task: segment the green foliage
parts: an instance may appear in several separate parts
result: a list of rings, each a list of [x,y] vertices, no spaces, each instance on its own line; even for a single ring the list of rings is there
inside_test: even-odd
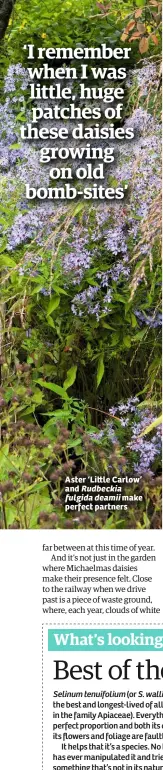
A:
[[[70,368],[67,372],[67,375],[65,380],[63,384],[65,389],[66,390],[67,390],[74,384],[76,377],[77,370],[77,366],[75,365],[71,367]]]
[[[141,436],[147,435],[160,425],[162,424],[162,415],[160,415],[160,416],[153,421],[152,421],[150,425],[144,429],[140,435]]]
[[[98,388],[100,384],[104,374],[105,369],[104,364],[104,357],[103,353],[102,353],[99,358],[97,370],[97,388]]]
[[[23,46],[28,42],[33,43],[35,47],[40,46],[52,47],[59,46],[75,47],[78,44],[92,46],[97,44],[97,25],[98,27],[98,44],[105,42],[111,45],[121,45],[120,41],[125,25],[125,20],[132,16],[134,5],[133,0],[113,0],[107,11],[107,3],[106,6],[106,13],[100,10],[96,0],[75,0],[46,0],[41,4],[38,2],[34,4],[32,0],[17,0],[12,18],[10,20],[8,30],[5,39],[5,49],[9,61],[14,62],[22,61],[26,63],[26,51],[23,50]],[[137,58],[136,48],[133,56]],[[141,0],[141,7],[144,6],[143,0]],[[3,66],[7,66],[6,58]]]
[[[59,0],[47,0],[43,3],[39,3],[33,4],[32,0],[22,0],[22,2],[17,1],[13,19],[8,29],[8,35],[6,39],[9,56],[14,55],[16,61],[20,61],[25,54],[22,51],[23,45],[26,45],[27,41],[32,42],[36,45],[40,45],[48,47],[52,46],[74,46],[78,43],[92,45],[97,41],[97,19],[93,17],[97,11],[96,0],[81,0],[80,4],[77,0]],[[99,18],[98,25],[98,42],[105,40],[110,36],[110,42],[116,41],[121,31],[122,27],[119,30],[115,29],[115,6],[113,3],[113,10],[107,22]]]

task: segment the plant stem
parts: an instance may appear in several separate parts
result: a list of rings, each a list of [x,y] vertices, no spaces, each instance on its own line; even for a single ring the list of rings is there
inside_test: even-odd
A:
[[[7,522],[6,512],[4,499],[2,496],[2,510],[3,514],[4,528],[7,529],[8,529]]]
[[[25,529],[28,529],[27,512],[27,496],[28,495],[24,494],[24,519]]]

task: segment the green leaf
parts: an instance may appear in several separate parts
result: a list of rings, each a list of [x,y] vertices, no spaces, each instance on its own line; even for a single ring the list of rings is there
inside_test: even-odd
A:
[[[63,409],[59,409],[52,412],[49,412],[43,413],[46,417],[46,415],[48,416],[50,415],[51,417],[51,419],[54,423],[54,418],[56,418],[56,421],[63,418],[66,419],[68,419],[70,415],[70,412],[67,410]]]
[[[149,408],[157,406],[157,401],[153,400],[155,399],[150,398],[148,399],[147,399],[143,401],[139,404],[137,404],[137,408],[140,410],[145,408],[143,407],[147,407]],[[142,392],[143,394],[143,391]],[[141,395],[141,392],[140,393]]]
[[[117,302],[121,302],[121,303],[126,305],[126,298],[125,298],[117,292],[114,295],[114,300],[119,301]]]
[[[97,281],[94,279],[90,277],[89,277],[85,280],[87,280],[88,285],[97,287],[98,285]]]
[[[31,292],[31,296],[32,296],[36,294],[40,294],[39,293],[43,288],[43,284],[39,285],[38,284],[36,288],[35,286],[35,289]]]
[[[0,466],[1,470],[4,466],[6,466],[8,454],[9,454],[9,445],[7,444],[3,446],[0,451]]]
[[[17,515],[17,508],[12,505],[7,504],[6,507],[6,512],[7,524],[9,528],[9,525],[13,524],[14,521]]]
[[[38,387],[37,391],[36,389],[33,394],[31,399],[33,404],[35,405],[39,405],[42,404],[43,395]]]
[[[84,205],[85,204],[81,202],[79,203],[78,203],[73,212],[73,216],[75,216],[83,210]]]
[[[68,443],[68,447],[69,449],[75,447],[79,446],[82,442],[82,439],[80,438],[76,438],[78,439],[75,439],[71,441]]]
[[[60,303],[60,297],[58,297],[54,296],[56,297],[52,297],[49,303],[47,311],[47,316],[50,316],[53,312],[53,311],[57,309]]]
[[[6,253],[3,259],[3,256],[1,259],[2,266],[7,267],[15,267],[16,264],[13,258],[9,257]]]
[[[106,523],[104,527],[104,529],[115,529],[115,522],[113,514],[112,516],[110,516]],[[117,523],[116,524],[116,529],[124,529],[126,525],[126,523],[123,519],[119,519]]]
[[[3,253],[6,249],[7,243],[7,239],[8,238],[4,237],[2,239],[1,237],[0,244],[0,253]]]
[[[55,325],[54,321],[50,315],[47,317],[47,320],[48,324],[51,328],[55,329]]]
[[[25,408],[21,409],[21,415],[22,417],[26,415],[33,414],[34,408],[34,406],[32,406]]]
[[[67,296],[67,292],[62,288],[58,286],[55,286],[55,290],[57,294],[62,294]]]
[[[117,332],[113,332],[112,336],[111,337],[111,344],[113,345],[117,345],[117,344],[119,341],[119,333]]]
[[[18,114],[15,118],[15,121],[19,121],[24,122],[24,111],[19,113]]]
[[[132,328],[135,328],[137,325],[137,320],[135,315],[134,314],[133,312],[131,315],[131,318]]]
[[[10,149],[20,149],[21,148],[21,144],[19,143],[15,143],[11,145],[10,144]]]
[[[67,393],[66,392],[62,387],[50,382],[47,382],[41,379],[38,379],[36,382],[42,387],[46,388],[60,396],[64,399],[68,399],[69,398]]]
[[[67,371],[67,376],[63,384],[63,385],[65,389],[66,390],[72,386],[76,378],[77,368],[76,364]]]
[[[135,334],[134,340],[139,340],[143,339],[143,338],[146,333],[146,329],[144,329],[139,332]]]
[[[97,388],[98,388],[100,384],[103,377],[105,368],[104,365],[104,354],[102,353],[99,358],[97,370]]]
[[[123,339],[123,343],[126,348],[130,348],[131,346],[131,340],[129,335],[125,335]]]
[[[53,507],[48,492],[43,492],[43,494],[39,493],[39,484],[37,490],[34,494],[29,495],[27,503],[27,509],[26,513],[29,524],[30,529],[37,528],[37,521],[39,513],[43,510],[50,515],[53,511]],[[43,487],[42,483],[40,486],[40,492]]]
[[[104,527],[104,529],[111,529],[115,528],[115,524],[113,515],[111,515],[107,521]]]
[[[150,432],[156,428],[161,424],[162,424],[162,415],[161,415],[157,418],[147,427],[139,434],[139,437],[141,437],[145,435],[150,433]]]

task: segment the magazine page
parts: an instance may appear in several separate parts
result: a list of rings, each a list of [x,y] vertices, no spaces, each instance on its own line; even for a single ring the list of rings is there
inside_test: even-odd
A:
[[[161,3],[156,0],[72,0],[0,0],[0,251],[1,275],[0,324],[0,453],[1,721],[0,759],[3,770],[122,770],[163,770],[163,662],[161,653],[163,646],[161,458]]]

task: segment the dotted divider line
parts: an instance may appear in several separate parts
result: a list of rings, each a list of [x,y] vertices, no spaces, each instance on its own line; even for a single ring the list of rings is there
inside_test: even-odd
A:
[[[42,623],[42,627],[45,626],[51,626],[55,627],[57,624],[57,628],[61,628],[65,627],[72,628],[76,631],[79,627],[80,624],[80,629],[87,627],[97,628],[106,627],[111,627],[115,628],[118,626],[122,627],[123,626],[130,629],[132,627],[130,626],[137,628],[138,626],[142,628],[153,628],[153,626],[159,627],[163,626],[163,621],[160,623],[152,623],[148,624],[140,623],[134,623],[133,624],[132,619],[130,624],[120,623],[115,622],[114,624],[112,623],[103,623],[97,624],[96,622],[92,623],[87,623],[81,624],[81,623],[77,626],[73,624],[63,622],[62,624],[58,623],[47,623],[48,622]]]
[[[41,726],[42,736],[42,770],[44,770],[44,673],[43,669],[44,663],[44,639],[43,633],[44,631],[44,627],[43,629],[44,624],[42,624],[42,699],[41,716],[42,728]]]

